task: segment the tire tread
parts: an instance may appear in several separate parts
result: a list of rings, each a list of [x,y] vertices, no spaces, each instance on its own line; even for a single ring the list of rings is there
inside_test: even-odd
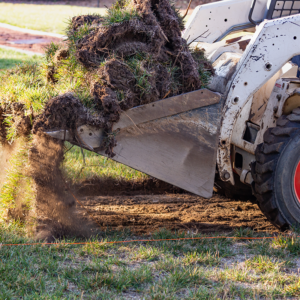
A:
[[[291,114],[287,116],[281,116],[277,121],[277,126],[273,128],[269,128],[264,135],[264,142],[258,146],[255,152],[256,162],[252,163],[251,169],[253,180],[252,189],[257,201],[258,205],[270,222],[283,231],[289,228],[289,224],[280,211],[275,199],[275,196],[273,191],[274,187],[274,181],[276,168],[280,155],[292,137],[300,133],[300,107],[293,110]]]

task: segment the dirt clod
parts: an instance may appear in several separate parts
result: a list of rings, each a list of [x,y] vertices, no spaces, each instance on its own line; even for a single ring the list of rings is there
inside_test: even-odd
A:
[[[84,107],[78,98],[72,93],[67,93],[60,96],[54,98],[49,101],[46,106],[44,110],[43,114],[39,115],[34,124],[33,131],[34,134],[38,134],[38,132],[46,131],[48,129],[60,129],[64,128],[69,130],[74,129],[83,124],[87,124],[94,125],[103,126],[103,120],[100,118],[96,118],[90,115],[88,110]]]
[[[69,54],[69,53],[68,49],[60,49],[55,53],[54,60],[53,58],[54,63],[57,63],[64,59],[68,58]]]

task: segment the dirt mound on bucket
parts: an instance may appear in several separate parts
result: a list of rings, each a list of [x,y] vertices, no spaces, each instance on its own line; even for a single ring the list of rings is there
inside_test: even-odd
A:
[[[30,135],[32,128],[34,134],[51,129],[67,129],[74,137],[77,127],[84,124],[93,125],[104,129],[105,138],[102,147],[106,149],[106,155],[113,157],[113,148],[116,144],[115,135],[112,131],[112,125],[119,120],[121,112],[136,106],[145,104],[169,97],[199,89],[207,84],[210,77],[213,73],[213,69],[209,62],[205,59],[203,51],[199,49],[190,50],[186,41],[181,36],[183,21],[178,12],[168,0],[118,0],[107,12],[107,16],[90,15],[74,17],[70,22],[67,32],[68,37],[65,43],[50,45],[46,52],[46,62],[38,67],[26,66],[7,73],[3,78],[8,81],[11,76],[17,85],[19,81],[31,80],[24,83],[23,87],[36,86],[36,90],[25,95],[21,93],[19,100],[13,92],[5,96],[5,101],[1,99],[0,118],[0,142],[5,143],[7,132],[12,131],[8,127],[16,127],[15,136]],[[8,123],[4,115],[14,115]],[[39,90],[43,91],[40,98],[34,95]],[[15,113],[14,106],[18,107],[21,113]]]
[[[201,88],[202,84],[201,75],[206,72],[213,73],[213,69],[204,58],[202,51],[198,50],[191,52],[185,40],[181,37],[182,19],[168,0],[137,0],[129,1],[119,0],[108,11],[107,16],[82,16],[73,18],[68,30],[68,48],[62,56],[58,50],[54,56],[54,65],[51,69],[51,77],[55,78],[55,69],[67,55],[76,57],[77,61],[87,70],[85,77],[89,85],[93,109],[84,114],[78,112],[87,109],[78,107],[78,105],[72,106],[73,112],[62,115],[65,125],[70,132],[74,131],[76,127],[71,119],[75,116],[78,123],[96,123],[105,129],[105,133],[109,136],[113,123],[119,120],[121,112],[130,108]],[[50,102],[46,106],[44,116],[36,123],[35,130],[58,127],[56,114],[48,113],[51,105],[51,111],[59,111],[64,104],[66,98],[62,96]],[[110,136],[111,141],[106,142],[107,154],[113,157],[114,135]],[[73,102],[79,102],[75,98]],[[88,113],[92,118],[87,117]]]

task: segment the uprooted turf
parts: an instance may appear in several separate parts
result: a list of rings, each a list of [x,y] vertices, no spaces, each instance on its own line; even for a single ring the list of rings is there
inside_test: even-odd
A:
[[[70,129],[79,123],[92,123],[105,128],[107,135],[111,132],[112,123],[118,121],[121,111],[129,108],[200,88],[206,85],[213,71],[210,65],[205,59],[202,51],[198,49],[190,51],[186,42],[181,36],[182,19],[170,3],[166,0],[162,0],[152,5],[150,1],[142,1],[138,3],[119,1],[109,9],[106,16],[90,15],[73,18],[67,30],[68,38],[67,42],[60,45],[51,45],[46,52],[46,61],[39,65],[25,65],[7,72],[0,79],[0,95],[2,110],[1,115],[10,115],[14,116],[5,121],[6,126],[1,126],[2,139],[5,139],[3,127],[9,128],[10,133],[7,137],[10,142],[19,134],[12,105],[16,102],[23,104],[23,107],[18,106],[18,115],[30,116],[32,123],[27,125],[29,131],[34,124],[35,131],[58,127]],[[114,141],[107,145],[108,154],[113,155],[112,150]],[[66,114],[61,118],[55,117],[59,114]],[[46,113],[40,115],[46,106]],[[70,105],[78,107],[71,110]],[[62,108],[64,102],[67,109]]]
[[[43,113],[34,124],[33,133],[54,128],[65,128],[72,132],[80,125],[85,124],[92,125],[103,128],[107,139],[102,143],[107,155],[113,156],[113,148],[116,144],[115,133],[111,131],[113,123],[119,120],[121,112],[130,108],[201,88],[207,83],[207,79],[213,72],[211,65],[206,61],[201,50],[189,50],[187,43],[181,36],[182,19],[168,0],[161,0],[153,3],[149,0],[136,2],[119,0],[109,10],[105,17],[94,15],[81,16],[73,18],[67,30],[68,41],[66,45],[54,46],[47,52],[47,79],[54,84],[58,83],[63,75],[60,71],[67,60],[69,68],[74,72],[78,63],[82,67],[81,81],[88,90],[88,99],[81,99],[70,93],[62,94],[48,102]],[[71,77],[71,81],[76,79],[76,75]]]

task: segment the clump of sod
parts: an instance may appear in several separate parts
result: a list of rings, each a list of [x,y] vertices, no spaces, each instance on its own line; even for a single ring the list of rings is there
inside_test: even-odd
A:
[[[50,129],[66,129],[73,134],[77,127],[84,124],[89,124],[104,128],[106,136],[105,145],[107,156],[113,157],[113,148],[117,142],[111,125],[119,120],[121,112],[130,108],[201,88],[206,86],[214,70],[199,49],[190,50],[185,40],[181,37],[182,19],[172,4],[167,0],[152,1],[148,0],[129,1],[119,0],[109,9],[106,16],[92,15],[73,17],[67,29],[67,40],[60,44],[52,44],[47,48],[44,61],[39,64],[25,64],[7,71],[0,76],[0,136],[3,147],[10,148],[22,138],[22,145],[21,158],[12,160],[14,166],[21,170],[15,182],[6,178],[6,183],[2,188],[0,201],[6,205],[11,200],[11,205],[5,211],[15,211],[17,206],[13,199],[17,199],[18,189],[14,193],[8,192],[23,178],[28,178],[25,189],[33,191],[32,200],[39,207],[51,207],[51,218],[56,222],[55,228],[59,227],[57,223],[63,223],[62,217],[49,197],[55,201],[61,211],[67,210],[66,216],[74,203],[66,193],[60,169],[63,159],[63,142],[53,140],[43,132]]]

